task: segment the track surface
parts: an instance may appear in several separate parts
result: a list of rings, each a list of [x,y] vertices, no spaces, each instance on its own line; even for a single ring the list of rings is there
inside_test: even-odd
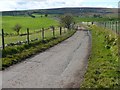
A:
[[[42,53],[38,54],[37,55],[22,62],[18,64],[14,65],[7,69],[3,71],[3,88],[79,88],[81,83],[83,79],[83,77],[87,67],[88,57],[91,45],[91,40],[90,36],[89,31],[85,30],[83,31],[77,31],[73,36],[59,44],[49,49]]]

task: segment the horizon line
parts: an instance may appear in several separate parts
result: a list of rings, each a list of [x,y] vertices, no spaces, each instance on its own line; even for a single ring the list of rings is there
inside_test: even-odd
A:
[[[112,9],[117,9],[119,7],[110,8],[112,7],[60,7],[56,8],[50,8],[38,9],[27,9],[15,10],[10,10],[0,11],[0,12],[4,12],[15,11],[21,11],[34,10],[39,10],[52,9],[56,9],[69,8],[99,8],[103,9],[101,8]]]

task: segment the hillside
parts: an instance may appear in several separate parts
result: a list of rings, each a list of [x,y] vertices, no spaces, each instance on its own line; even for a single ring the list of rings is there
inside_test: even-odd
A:
[[[117,15],[118,13],[118,9],[116,8],[92,8],[86,7],[82,7],[80,8],[59,8],[47,9],[43,9],[29,10],[15,11],[3,11],[2,14],[3,16],[8,15],[12,16],[21,15],[34,14],[34,13],[39,14],[58,14],[71,13],[77,15],[91,15],[95,14],[106,15]]]

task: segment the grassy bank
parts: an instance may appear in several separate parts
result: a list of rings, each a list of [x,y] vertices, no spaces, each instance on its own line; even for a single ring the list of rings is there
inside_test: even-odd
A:
[[[88,68],[86,73],[84,79],[83,83],[81,84],[81,88],[118,88],[119,83],[118,82],[118,76],[120,76],[120,71],[118,69],[119,65],[118,64],[118,44],[117,40],[118,41],[117,37],[115,33],[109,30],[103,29],[105,28],[98,27],[94,25],[90,27],[90,28],[92,35],[92,48],[91,55],[89,59]]]
[[[3,56],[2,61],[2,69],[4,69],[12,65],[22,61],[26,59],[27,58],[31,57],[31,56],[43,51],[44,51],[49,48],[57,44],[73,35],[75,32],[76,31],[72,30],[66,33],[61,36],[55,38],[51,38],[44,41],[37,41],[33,43],[29,44],[31,45],[26,45],[26,44],[21,46],[9,47],[4,50],[3,49],[2,58]]]

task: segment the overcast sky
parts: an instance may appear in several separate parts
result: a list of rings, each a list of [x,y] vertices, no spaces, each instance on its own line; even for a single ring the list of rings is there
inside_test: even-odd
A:
[[[119,0],[0,0],[0,11],[7,11],[16,10],[20,10],[35,9],[44,9],[53,8],[68,7],[101,7],[114,8],[118,8],[118,4]]]

